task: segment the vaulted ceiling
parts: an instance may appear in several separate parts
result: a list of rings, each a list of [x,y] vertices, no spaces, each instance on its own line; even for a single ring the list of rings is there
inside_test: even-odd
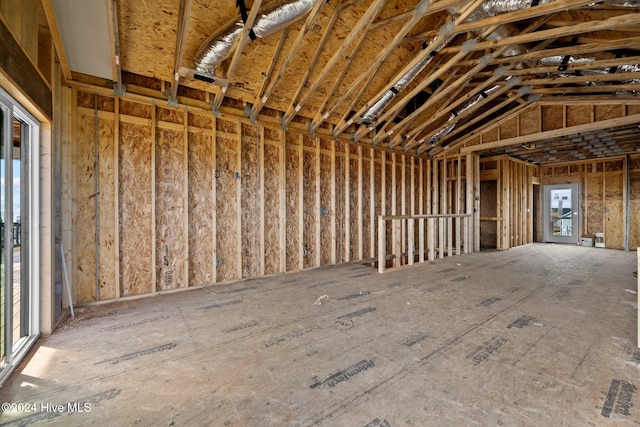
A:
[[[277,116],[283,127],[302,123],[311,133],[320,132],[380,147],[434,156],[473,151],[489,154],[509,153],[524,160],[543,163],[635,153],[640,145],[640,2],[636,0],[469,0],[396,0],[85,0],[45,0],[45,7],[54,10],[61,42],[58,48],[66,51],[67,81],[90,81],[88,73],[121,91],[133,75],[161,83],[168,101],[174,106],[182,87],[199,90],[216,114],[227,106],[242,107],[245,115],[255,121],[262,115]],[[101,48],[91,47],[86,55],[71,54],[79,49],[77,38],[106,37],[110,41]],[[518,128],[507,137],[487,138],[493,128],[506,129],[511,123]],[[529,116],[523,112],[537,111],[537,129],[521,133]],[[597,105],[621,106],[614,115],[599,115]],[[108,55],[108,65],[97,71],[89,65]],[[554,110],[561,115],[562,123],[551,125]]]

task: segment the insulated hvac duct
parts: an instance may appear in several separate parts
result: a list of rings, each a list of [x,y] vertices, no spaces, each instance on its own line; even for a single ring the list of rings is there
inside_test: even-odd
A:
[[[365,124],[372,124],[377,118],[391,102],[395,98],[396,94],[405,89],[426,67],[433,59],[435,53],[443,48],[454,37],[449,35],[445,35],[440,43],[435,48],[430,55],[419,62],[398,79],[394,85],[382,95],[378,101],[357,120],[358,123]],[[423,44],[423,50],[435,41],[432,39],[428,42]]]
[[[483,91],[476,97],[465,104],[458,110],[454,110],[449,117],[447,121],[449,122],[453,120],[458,116],[477,104],[501,87],[499,84]],[[455,128],[456,124],[455,123],[451,123],[430,137],[429,142],[433,145],[439,140],[450,133]],[[517,83],[519,83],[519,79],[511,81],[510,76],[506,79],[511,87]]]
[[[619,73],[636,73],[640,72],[640,64],[624,64],[619,66],[599,68],[590,68],[582,70],[579,70],[580,75],[599,75]],[[592,57],[582,58],[578,58],[571,56],[564,57],[562,56],[543,57],[539,62],[544,65],[558,65],[558,71],[566,71],[566,65],[571,64],[588,64],[596,59]],[[640,83],[640,79],[623,80],[624,83]],[[564,77],[570,77],[576,74],[562,73],[557,76]],[[593,82],[586,83],[594,85],[605,83]]]
[[[360,117],[355,119],[357,123],[370,125],[375,122],[377,118],[392,101],[398,92],[407,87],[432,60],[434,55],[447,45],[452,38],[453,22],[448,22],[439,31],[444,40],[433,50],[432,55],[417,64],[397,81],[392,88],[387,91]],[[471,14],[466,21],[470,22],[499,14],[522,9],[540,4],[551,2],[555,0],[492,0],[484,2],[482,7]],[[517,31],[513,25],[500,25],[484,39],[489,40],[500,40],[512,35]],[[524,53],[524,48],[518,45],[508,47],[503,51],[502,56],[514,56]],[[448,10],[453,17],[459,15],[459,11],[453,8]],[[433,39],[423,45],[424,49],[435,40]],[[479,34],[483,31],[479,30],[475,34]]]
[[[272,2],[268,8],[256,16],[251,35],[252,38],[263,38],[288,26],[309,12],[317,0],[289,0]],[[195,66],[196,71],[215,76],[215,69],[229,56],[234,45],[242,32],[244,21],[240,19],[229,25],[206,42],[200,49],[196,55]]]

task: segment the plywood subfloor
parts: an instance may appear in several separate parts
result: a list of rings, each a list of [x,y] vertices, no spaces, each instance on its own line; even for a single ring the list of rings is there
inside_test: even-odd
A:
[[[33,355],[0,390],[0,402],[36,402],[36,412],[4,412],[0,417],[0,425],[25,425],[32,422],[64,426],[94,425],[185,426],[416,426],[509,425],[514,426],[589,425],[596,426],[640,424],[639,351],[636,346],[636,278],[636,254],[609,249],[536,244],[499,252],[484,252],[443,259],[381,275],[374,270],[354,263],[176,293],[85,309],[47,338],[41,340]],[[63,413],[41,410],[41,404],[63,405]],[[88,412],[68,414],[68,404],[92,409]]]

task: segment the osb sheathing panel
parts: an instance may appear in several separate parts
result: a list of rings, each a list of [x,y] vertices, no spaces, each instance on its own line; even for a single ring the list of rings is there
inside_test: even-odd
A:
[[[300,216],[299,195],[299,182],[301,171],[299,155],[297,134],[288,133],[286,139],[287,143],[286,154],[286,252],[286,271],[298,270],[300,268],[299,261],[299,231],[298,227]]]
[[[564,121],[563,106],[561,105],[544,105],[541,107],[542,111],[542,131],[547,131],[559,129],[564,126],[563,121]]]
[[[281,147],[265,144],[264,151],[264,159],[265,168],[264,175],[265,179],[264,184],[264,190],[265,198],[264,202],[265,228],[265,274],[273,274],[281,271],[280,260],[280,228],[281,222],[286,218],[280,218],[280,194],[279,189],[280,167],[279,159]],[[265,139],[267,133],[265,128]]]
[[[243,140],[241,158],[241,205],[242,237],[242,259],[243,277],[250,277],[259,275],[259,219],[260,213],[258,195],[259,191],[258,170],[258,153],[257,126],[242,124],[242,130]]]
[[[316,155],[315,150],[311,152],[305,150],[303,157],[303,196],[304,200],[303,207],[303,219],[304,225],[303,242],[303,246],[306,251],[304,258],[304,268],[315,266],[316,253],[319,248],[316,248],[316,229],[315,225],[316,211]]]
[[[595,234],[604,232],[604,224],[603,183],[603,174],[598,172],[591,172],[591,164],[587,164],[586,183],[586,199],[584,202],[584,208],[586,215],[586,236],[594,236]]]
[[[623,184],[623,176],[620,170],[619,172],[606,172],[605,189],[605,243],[607,247],[624,248],[624,224]]]
[[[332,214],[331,209],[331,185],[333,177],[331,175],[331,155],[320,153],[320,208],[328,213],[321,215],[320,220],[321,233],[320,237],[321,265],[327,265],[331,263],[332,236],[331,231],[332,224],[331,217]],[[324,141],[321,139],[321,148]]]
[[[601,105],[598,104],[594,106],[595,112],[595,120],[600,121],[624,116],[624,105],[614,105],[616,104],[608,105],[607,104]]]
[[[241,172],[236,170],[239,146],[239,142],[234,139],[229,139],[218,136],[216,143],[216,168],[219,176],[216,181],[217,231],[216,235],[217,255],[220,262],[217,272],[218,281],[238,279],[237,262],[237,241],[242,237],[238,235],[238,209],[236,183],[234,172]],[[222,132],[235,133],[237,123],[218,120],[216,122],[217,130]]]
[[[518,115],[519,119],[519,123],[520,135],[529,135],[534,134],[539,132],[540,128],[540,115],[539,110],[536,105],[528,108]]]
[[[590,123],[592,122],[592,116],[593,110],[592,106],[582,105],[567,105],[566,110],[567,122],[567,126],[573,126]]]
[[[75,151],[76,159],[76,189],[75,193],[76,215],[75,221],[76,237],[75,243],[76,249],[76,272],[75,277],[77,293],[77,302],[95,301],[96,261],[95,229],[96,225],[96,202],[95,163],[94,118],[89,116],[79,116]]]
[[[122,68],[146,76],[166,81],[172,80],[174,56],[176,43],[176,28],[178,28],[178,14],[173,12],[176,8],[175,4],[166,0],[156,0],[150,8],[148,3],[135,0],[122,0],[117,2],[118,6],[117,14],[120,28],[120,45],[122,54],[120,58]],[[152,38],[149,37],[148,29],[150,25],[154,29]]]
[[[495,127],[496,128],[491,128],[485,131],[482,135],[482,142],[484,143],[496,141],[499,139],[499,128]]]
[[[518,121],[518,117],[516,116],[507,120],[500,125],[500,133],[501,139],[513,138],[517,136],[518,129],[517,125]]]
[[[212,125],[209,118],[205,123],[192,122],[209,131],[199,134],[189,133],[188,158],[188,189],[189,195],[188,204],[189,226],[189,285],[194,286],[212,283],[215,264],[213,257],[214,245],[214,237],[212,228],[213,218],[215,214],[213,195],[214,178],[213,174],[215,167],[212,156]],[[192,115],[189,119],[200,117]]]
[[[158,128],[156,132],[156,272],[156,290],[162,290],[186,287],[185,279],[186,265],[188,261],[187,244],[184,230],[187,212],[184,199],[186,190],[184,176],[186,166],[184,162],[184,133],[165,129]]]
[[[99,211],[99,267],[100,271],[99,280],[99,296],[100,300],[116,298],[116,275],[116,239],[115,232],[118,225],[116,215],[116,192],[115,183],[116,157],[115,124],[113,120],[99,120],[98,124],[99,146],[99,195],[98,199]]]
[[[129,296],[150,293],[155,285],[152,281],[152,244],[152,195],[151,185],[153,172],[151,168],[152,153],[151,128],[147,126],[138,125],[120,122],[119,184],[120,224],[120,268],[121,296]],[[127,105],[123,101],[122,105],[133,112],[136,108],[135,104]]]

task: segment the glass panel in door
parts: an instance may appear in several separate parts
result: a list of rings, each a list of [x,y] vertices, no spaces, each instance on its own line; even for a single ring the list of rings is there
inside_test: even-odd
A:
[[[545,241],[549,242],[564,243],[578,243],[579,237],[579,217],[578,213],[579,205],[579,201],[578,184],[563,184],[561,185],[551,185],[545,186]]]

